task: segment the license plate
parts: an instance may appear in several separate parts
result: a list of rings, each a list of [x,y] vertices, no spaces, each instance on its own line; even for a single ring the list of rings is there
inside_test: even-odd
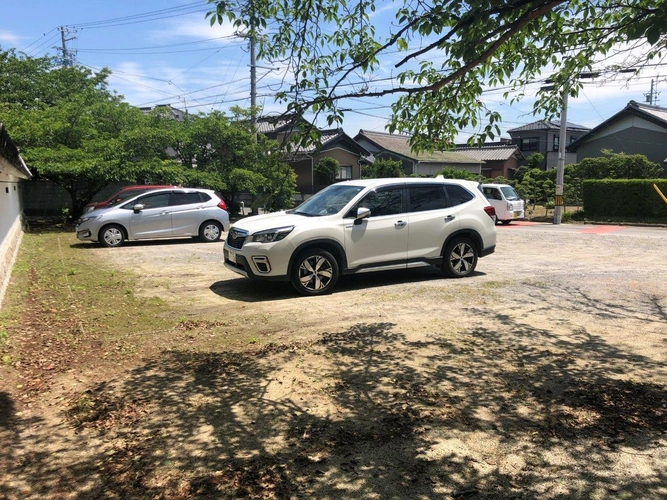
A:
[[[237,262],[237,259],[236,252],[228,250],[227,251],[227,258],[230,262],[235,263]]]

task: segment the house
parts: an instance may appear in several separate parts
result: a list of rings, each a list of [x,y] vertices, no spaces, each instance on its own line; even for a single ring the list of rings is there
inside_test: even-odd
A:
[[[471,172],[477,174],[481,174],[484,161],[458,152],[448,151],[439,151],[416,153],[412,151],[408,141],[411,136],[368,131],[361,129],[355,138],[356,141],[373,154],[375,158],[401,161],[405,175],[432,176],[444,168],[454,168]]]
[[[560,122],[542,120],[509,130],[508,131],[513,143],[517,144],[525,159],[534,153],[541,153],[545,159],[545,168],[549,170],[557,167],[559,155],[560,129]],[[566,123],[566,140],[567,144],[572,144],[591,130],[586,127],[568,122]],[[565,158],[565,164],[577,163],[577,153],[566,153]]]
[[[500,142],[496,143],[487,143],[480,146],[457,145],[454,151],[484,162],[481,171],[482,175],[487,178],[494,178],[502,176],[507,179],[514,179],[514,173],[519,167],[525,158],[517,145],[506,142]]]
[[[182,122],[184,118],[188,116],[187,110],[184,111],[173,107],[169,104],[158,104],[160,105],[153,106],[139,107],[139,109],[142,113],[146,115],[150,114],[153,110],[157,109],[166,112],[169,117],[177,121]]]
[[[576,153],[578,158],[595,157],[603,156],[602,150],[611,150],[618,153],[645,155],[648,159],[665,167],[665,161],[667,157],[667,108],[630,101],[626,107],[569,145],[568,150]]]
[[[17,254],[23,233],[21,220],[22,208],[21,184],[23,180],[29,180],[32,176],[2,123],[0,123],[0,307],[9,281],[14,260]]]
[[[297,190],[302,194],[313,194],[322,187],[315,184],[314,175],[314,167],[323,157],[330,157],[336,159],[340,165],[340,171],[337,178],[341,180],[359,179],[361,175],[361,166],[365,158],[370,157],[370,152],[339,128],[326,130],[319,130],[320,136],[320,144],[305,147],[292,145],[293,149],[286,153],[288,162],[297,175]],[[262,117],[257,120],[257,128],[259,132],[276,141],[285,144],[290,135],[301,130],[298,123],[282,119],[277,119],[269,117]]]

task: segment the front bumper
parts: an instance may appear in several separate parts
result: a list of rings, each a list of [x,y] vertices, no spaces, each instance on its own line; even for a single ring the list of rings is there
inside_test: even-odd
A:
[[[84,227],[78,227],[77,225],[76,230],[76,234],[78,239],[82,241],[96,241],[96,239],[93,232],[92,232],[90,228]]]
[[[240,275],[253,279],[269,281],[289,281],[289,277],[286,275],[281,275],[262,273],[258,272],[257,267],[249,264],[245,256],[240,254],[236,253],[233,259],[230,259],[230,251],[226,248],[223,250],[224,254],[224,264],[226,268]]]

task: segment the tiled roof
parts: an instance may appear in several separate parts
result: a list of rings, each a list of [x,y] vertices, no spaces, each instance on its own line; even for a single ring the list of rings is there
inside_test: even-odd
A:
[[[667,123],[667,108],[657,106],[641,104],[631,100],[627,107],[634,107],[639,110],[653,117],[663,121]]]
[[[611,124],[621,120],[628,116],[638,116],[644,119],[654,122],[662,127],[667,128],[667,108],[637,103],[636,101],[632,100],[623,109],[594,128],[574,142],[568,145],[567,149],[571,151],[576,151],[579,146],[593,139],[598,135],[600,131],[607,129]]]
[[[182,121],[185,116],[187,116],[188,112],[174,107],[169,104],[157,104],[159,105],[152,106],[140,107],[139,109],[145,114],[149,114],[152,110],[157,109],[164,109],[168,110],[172,118],[178,121]]]
[[[431,163],[481,164],[482,162],[460,153],[451,151],[442,151],[424,152],[416,153],[412,151],[408,142],[410,137],[405,135],[366,131],[361,129],[357,137],[361,136],[372,142],[382,149],[389,152],[394,153],[407,158],[422,162]]]
[[[471,147],[457,147],[455,152],[460,153],[478,160],[487,161],[504,161],[509,159],[519,151],[518,146],[514,145],[508,145],[506,146],[493,146]]]
[[[527,131],[540,130],[560,130],[560,121],[551,121],[541,120],[536,122],[535,122],[515,128],[508,130],[508,133]],[[587,127],[569,122],[567,122],[566,126],[568,130],[575,130],[586,131],[591,130]]]
[[[0,122],[0,156],[6,159],[6,163],[15,169],[17,174],[19,177],[28,179],[32,177],[31,173],[21,157],[18,150],[6,130],[3,123]]]

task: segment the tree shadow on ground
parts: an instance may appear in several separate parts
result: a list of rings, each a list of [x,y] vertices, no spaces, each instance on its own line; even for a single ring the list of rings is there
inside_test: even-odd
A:
[[[67,479],[82,488],[76,498],[255,498],[259,499],[318,498],[392,499],[415,498],[588,498],[592,497],[659,498],[667,483],[664,463],[652,461],[667,424],[667,392],[664,386],[622,376],[632,368],[640,375],[657,368],[653,360],[628,354],[581,330],[566,338],[499,314],[489,316],[498,329],[476,327],[455,333],[436,326],[416,340],[390,323],[359,324],[341,331],[323,332],[316,341],[299,344],[270,344],[251,353],[165,351],[118,381],[110,381],[72,397],[67,420],[79,430],[77,447],[101,438],[105,444],[64,474],[55,455],[34,454],[12,470],[64,493]],[[624,475],[613,467],[622,452],[646,464],[642,473]],[[87,486],[79,478],[100,475],[95,487]]]

